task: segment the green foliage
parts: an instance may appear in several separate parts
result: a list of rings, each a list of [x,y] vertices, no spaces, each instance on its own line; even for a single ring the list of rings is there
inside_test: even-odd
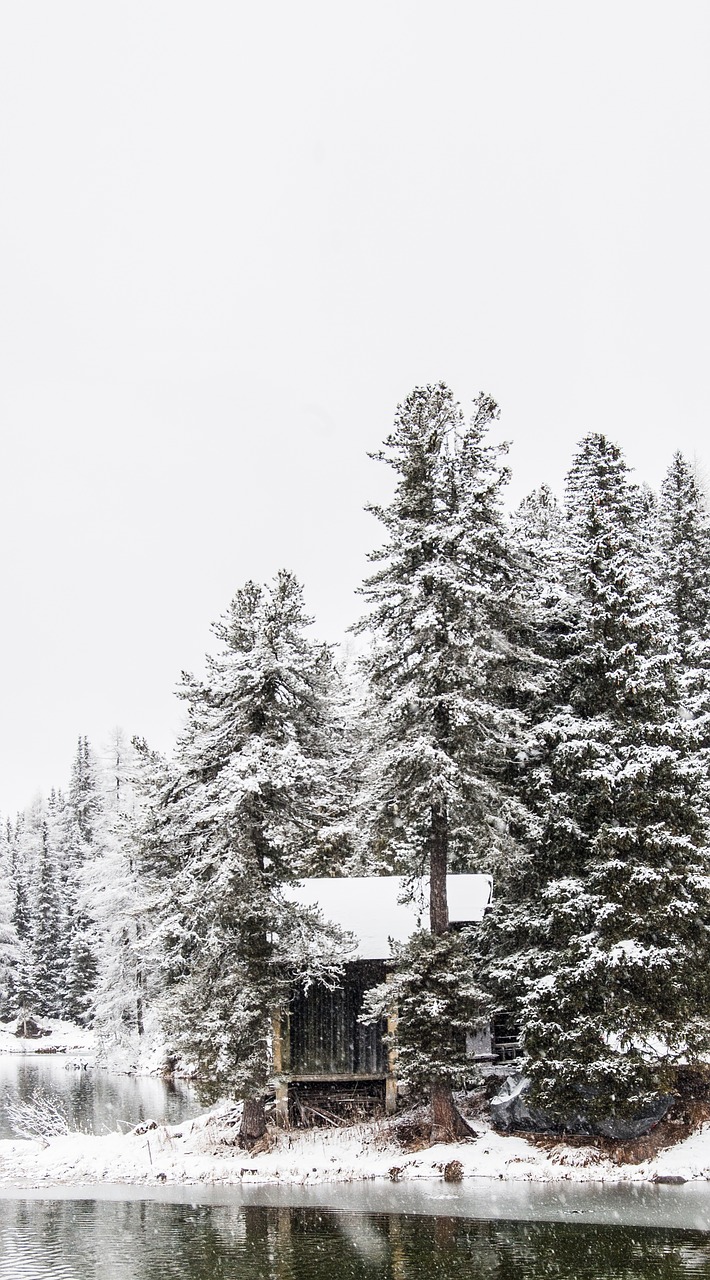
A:
[[[451,931],[439,936],[423,930],[415,933],[407,943],[396,948],[393,971],[388,981],[366,993],[364,1021],[374,1021],[389,1013],[397,1028],[388,1040],[397,1050],[397,1075],[417,1086],[426,1086],[434,1080],[459,1088],[477,1075],[477,1069],[466,1054],[466,1034],[487,1021],[489,1006],[484,992],[472,975],[470,930]]]
[[[411,874],[422,874],[431,860],[434,826],[444,829],[451,869],[464,870],[489,861],[490,846],[504,826],[506,801],[500,786],[501,762],[510,749],[518,718],[514,705],[523,665],[516,640],[520,631],[516,572],[502,507],[502,491],[509,476],[500,459],[506,447],[493,445],[485,438],[499,411],[489,396],[480,395],[468,424],[448,387],[441,384],[416,388],[398,408],[394,428],[377,457],[392,467],[398,480],[390,505],[370,508],[384,526],[387,541],[371,557],[377,568],[361,589],[370,610],[357,627],[374,639],[363,665],[370,691],[368,749],[361,803],[362,822],[376,865]]]
[[[496,888],[498,901],[477,942],[501,1007],[513,1010],[522,1024],[525,1061],[538,1103],[558,1109],[578,1104],[580,1090],[591,1090],[590,1107],[626,1115],[664,1086],[670,1063],[686,1057],[693,1061],[710,1047],[703,977],[710,963],[707,817],[695,729],[683,715],[672,628],[648,574],[648,514],[617,447],[598,434],[583,440],[569,478],[563,555],[555,627],[545,629],[547,653],[553,662],[550,686],[531,711],[533,722],[518,774],[518,788],[532,819]]]
[[[512,797],[504,782],[522,720],[519,709],[528,658],[519,601],[519,577],[502,507],[502,493],[509,475],[501,460],[507,446],[491,444],[486,437],[499,412],[491,397],[480,394],[468,423],[445,384],[416,388],[398,408],[394,428],[378,457],[392,467],[398,480],[389,506],[372,508],[386,531],[386,543],[370,557],[378,567],[361,589],[371,609],[359,628],[372,634],[373,644],[363,663],[370,689],[368,747],[360,805],[374,864],[411,876],[430,875],[430,935],[421,934],[398,954],[391,985],[399,1004],[398,1048],[402,1073],[414,1080],[438,1086],[456,1083],[471,1069],[465,1058],[465,1031],[481,1019],[480,991],[472,976],[478,967],[471,948],[447,930],[446,876],[449,871],[490,870],[494,852],[508,847]]]
[[[282,888],[323,863],[323,846],[332,847],[332,829],[339,816],[333,800],[341,764],[342,727],[333,704],[333,664],[329,650],[304,635],[311,621],[304,612],[301,588],[292,575],[282,572],[267,589],[247,582],[215,630],[222,647],[218,655],[207,660],[207,680],[184,677],[181,693],[187,708],[187,723],[174,759],[158,779],[142,859],[158,909],[153,945],[162,946],[167,987],[164,1003],[165,1029],[205,1078],[214,1094],[260,1095],[269,1080],[270,1065],[268,1051],[271,1013],[285,999],[288,981],[316,978],[338,966],[342,959],[332,932],[292,905]]]
[[[139,800],[129,813],[131,756],[119,737],[112,748],[111,800],[102,794],[96,762],[85,736],[79,739],[66,798],[56,793],[3,831],[0,861],[10,881],[0,901],[0,1012],[21,1005],[133,1033],[142,1030],[145,1000],[161,991],[165,1028],[218,1093],[260,1094],[269,1078],[269,1017],[294,980],[329,979],[345,958],[341,938],[289,904],[287,885],[304,876],[371,870],[429,874],[440,891],[432,933],[418,934],[397,954],[391,980],[370,998],[371,1011],[397,1001],[400,1071],[414,1082],[458,1082],[469,1073],[464,1034],[495,1006],[522,1024],[526,1063],[539,1103],[551,1107],[631,1112],[664,1086],[674,1062],[698,1062],[710,1049],[705,979],[710,964],[708,769],[710,710],[710,519],[693,468],[677,453],[657,499],[633,483],[620,450],[598,432],[584,438],[573,461],[563,508],[545,486],[522,504],[510,525],[504,514],[505,448],[487,440],[498,407],[481,394],[467,422],[447,386],[417,387],[398,408],[392,432],[378,455],[396,476],[392,501],[373,510],[385,533],[362,591],[369,612],[358,627],[372,638],[361,667],[368,686],[358,723],[330,649],[309,639],[301,589],[291,574],[281,573],[268,588],[247,582],[215,628],[220,651],[207,661],[204,680],[185,675],[180,691],[187,719],[172,760],[138,749]],[[485,922],[469,935],[446,932],[446,871],[492,870],[497,896]]]
[[[32,937],[33,983],[38,1012],[53,1017],[61,1017],[63,979],[61,950],[62,906],[56,872],[56,863],[50,846],[48,826],[46,821],[42,822],[40,852],[37,872],[36,895]]]
[[[676,452],[662,486],[658,515],[659,543],[659,582],[661,594],[671,619],[673,637],[681,663],[680,681],[684,708],[694,718],[705,757],[706,772],[710,742],[710,517],[705,496],[693,468],[680,454]]]

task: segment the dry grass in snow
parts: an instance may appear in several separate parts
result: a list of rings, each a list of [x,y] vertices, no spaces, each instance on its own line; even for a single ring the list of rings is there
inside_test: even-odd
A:
[[[23,1186],[74,1185],[102,1182],[156,1185],[163,1183],[194,1184],[309,1184],[377,1179],[396,1181],[427,1178],[455,1177],[457,1181],[478,1178],[514,1181],[636,1182],[710,1180],[710,1125],[706,1124],[674,1146],[659,1150],[639,1163],[620,1163],[617,1156],[593,1144],[530,1141],[521,1136],[503,1136],[478,1124],[479,1136],[472,1141],[424,1148],[403,1139],[401,1118],[394,1122],[384,1120],[343,1128],[272,1131],[259,1152],[247,1153],[238,1147],[239,1107],[226,1104],[190,1122],[176,1126],[140,1125],[130,1133],[96,1137],[82,1134],[44,1136],[43,1140],[0,1141],[0,1182]]]

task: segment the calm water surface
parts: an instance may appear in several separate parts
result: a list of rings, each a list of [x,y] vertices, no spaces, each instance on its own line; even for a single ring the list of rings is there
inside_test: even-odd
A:
[[[478,1221],[459,1217],[394,1214],[358,1214],[351,1211],[296,1207],[173,1204],[145,1201],[7,1200],[0,1202],[0,1280],[180,1280],[426,1280],[453,1280],[460,1277],[518,1280],[552,1280],[575,1277],[581,1280],[672,1280],[682,1277],[710,1277],[710,1238],[699,1231],[545,1222]]]
[[[29,1100],[36,1090],[59,1101],[72,1130],[98,1134],[125,1130],[144,1120],[154,1119],[159,1123],[179,1123],[201,1111],[193,1092],[184,1082],[169,1082],[151,1077],[131,1076],[84,1069],[73,1069],[71,1055],[27,1055],[0,1056],[0,1138],[10,1138],[15,1136],[6,1114],[5,1103],[8,1098]]]

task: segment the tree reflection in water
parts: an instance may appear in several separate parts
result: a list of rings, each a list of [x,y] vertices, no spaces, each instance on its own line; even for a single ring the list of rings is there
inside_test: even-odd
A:
[[[697,1231],[547,1222],[473,1221],[465,1218],[408,1214],[362,1214],[310,1208],[217,1206],[170,1204],[147,1201],[0,1201],[0,1280],[95,1280],[285,1280],[444,1280],[568,1280],[671,1280],[710,1276],[710,1237]]]

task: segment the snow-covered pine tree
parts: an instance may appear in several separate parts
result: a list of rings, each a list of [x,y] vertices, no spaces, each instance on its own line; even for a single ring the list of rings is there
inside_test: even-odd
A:
[[[532,659],[520,701],[525,710],[528,727],[521,735],[517,750],[508,767],[507,784],[516,801],[512,826],[515,839],[495,865],[495,888],[492,904],[472,938],[483,978],[491,993],[495,1013],[515,1020],[522,989],[508,967],[520,963],[519,949],[525,933],[530,901],[549,869],[541,850],[548,845],[546,829],[549,786],[540,729],[565,701],[561,687],[561,662],[567,637],[578,623],[580,605],[575,591],[570,588],[569,547],[566,513],[545,484],[524,499],[511,519],[511,536],[520,577],[521,614],[525,621],[525,637]],[[498,965],[502,965],[504,980],[499,982]]]
[[[90,1024],[92,1020],[92,997],[97,975],[96,929],[91,908],[91,894],[86,892],[86,867],[99,856],[102,840],[102,804],[95,756],[86,736],[80,736],[71,769],[69,788],[60,813],[62,875],[64,887],[64,905],[66,945],[63,998],[65,1017],[76,1022]]]
[[[494,849],[506,827],[507,810],[502,781],[518,719],[514,706],[521,668],[515,570],[500,499],[508,472],[499,460],[503,449],[486,442],[486,432],[499,411],[489,396],[480,395],[468,425],[448,386],[441,384],[416,388],[397,410],[394,429],[377,458],[394,468],[398,482],[390,505],[370,508],[386,528],[387,542],[370,557],[379,566],[361,589],[371,609],[358,628],[371,634],[374,642],[365,662],[372,695],[370,764],[363,796],[363,815],[377,860],[389,856],[391,870],[430,877],[430,947],[433,955],[456,952],[460,969],[455,1006],[445,1007],[423,975],[436,972],[420,955],[426,940],[412,940],[413,990],[400,996],[402,1010],[430,1009],[430,1041],[441,1048],[430,1075],[434,1140],[454,1138],[464,1125],[453,1104],[451,1084],[471,1067],[463,1059],[464,1043],[456,1028],[465,992],[472,994],[470,958],[441,942],[448,930],[446,872],[490,868]],[[405,1055],[423,1035],[420,1018],[399,1015],[398,1042]],[[482,1013],[474,998],[469,1001],[469,1023]],[[399,986],[408,961],[406,947],[400,958]],[[448,1025],[452,1031],[442,1044],[441,1030]]]
[[[679,715],[680,699],[667,616],[639,568],[649,563],[638,536],[646,520],[620,450],[599,433],[583,439],[568,479],[568,593],[571,601],[557,636],[557,677],[551,685],[557,706],[545,706],[530,736],[528,763],[519,780],[523,796],[537,817],[536,827],[498,889],[502,922],[494,973],[504,998],[522,1021],[525,1061],[538,1101],[558,1113],[630,1114],[668,1085],[670,1065],[684,1055],[692,1061],[710,1044],[702,977],[709,965],[707,828],[692,731]]]
[[[514,1023],[520,1022],[520,1002],[523,992],[519,974],[526,966],[521,954],[535,930],[532,921],[538,908],[537,896],[548,875],[553,875],[552,850],[548,836],[549,781],[541,729],[564,701],[560,683],[561,661],[565,640],[578,621],[579,603],[570,586],[568,543],[565,512],[549,488],[544,484],[521,503],[511,519],[511,536],[520,575],[521,612],[525,622],[525,638],[533,658],[521,699],[528,725],[508,766],[507,785],[515,801],[511,826],[515,838],[493,868],[495,876],[493,902],[471,939],[482,981],[491,997],[491,1013]]]
[[[54,969],[61,977],[56,999],[57,1017],[70,1018],[71,1014],[67,1006],[67,977],[69,966],[71,932],[69,867],[67,863],[65,805],[63,794],[52,787],[43,810],[53,867],[53,879],[58,908],[58,926]]]
[[[330,706],[331,658],[328,648],[309,639],[301,587],[292,575],[282,571],[266,589],[249,581],[235,596],[225,617],[213,628],[222,648],[216,657],[208,657],[205,682],[186,675],[179,692],[187,707],[187,721],[166,781],[155,796],[155,821],[148,846],[151,872],[163,896],[160,929],[165,948],[168,985],[166,1026],[188,1058],[198,1065],[207,1095],[244,1097],[242,1141],[251,1145],[264,1132],[263,1094],[270,1076],[270,1018],[294,980],[326,976],[336,970],[342,954],[312,918],[290,905],[281,888],[321,864],[320,841],[333,819],[329,781],[338,763],[339,741]]]
[[[84,891],[90,898],[96,930],[97,979],[92,994],[93,1023],[103,1052],[110,1055],[118,1048],[128,1052],[135,1061],[139,1057],[141,1041],[152,1021],[150,1007],[155,1004],[161,988],[161,957],[146,948],[150,919],[158,910],[150,895],[147,879],[141,875],[143,842],[152,820],[149,806],[153,797],[165,782],[165,763],[140,740],[129,741],[121,730],[116,730],[104,755],[101,782],[103,813],[99,854],[84,867]]]
[[[674,623],[675,637],[682,667],[681,682],[686,709],[697,723],[704,746],[710,746],[710,518],[704,493],[693,466],[677,451],[663,482],[659,507],[660,557],[660,582],[663,599]]]
[[[138,761],[136,740],[131,740],[119,725],[112,732],[100,755],[101,790],[102,808],[105,813],[131,813],[135,805],[135,774]]]
[[[19,814],[14,825],[8,823],[7,832],[10,872],[14,901],[12,916],[12,924],[18,943],[17,957],[11,973],[10,999],[14,1010],[23,1017],[34,1011],[36,1003],[36,993],[34,988],[32,946],[31,872],[25,835],[26,820],[24,814]]]
[[[62,906],[60,886],[58,880],[56,851],[50,840],[50,830],[47,817],[43,816],[41,821],[40,840],[36,872],[33,912],[32,946],[33,966],[33,984],[37,1002],[37,1012],[46,1016],[58,1018],[64,1013],[62,996],[64,978],[62,949]]]
[[[72,766],[68,795],[68,800],[72,810],[74,821],[86,849],[90,848],[98,819],[101,813],[101,799],[97,779],[97,762],[87,737],[84,735],[79,737],[76,751]]]
[[[0,1018],[7,1019],[16,1011],[15,984],[19,959],[19,942],[15,920],[16,903],[12,873],[11,845],[12,833],[9,821],[0,827]]]
[[[570,611],[574,609],[574,601],[569,594],[566,578],[566,523],[564,511],[547,485],[543,485],[521,502],[511,521],[511,536],[519,568],[520,592],[528,642],[537,659],[531,669],[531,678],[526,690],[526,703],[536,708],[538,719],[541,705],[549,703],[551,682],[558,654],[558,637],[568,630]]]

